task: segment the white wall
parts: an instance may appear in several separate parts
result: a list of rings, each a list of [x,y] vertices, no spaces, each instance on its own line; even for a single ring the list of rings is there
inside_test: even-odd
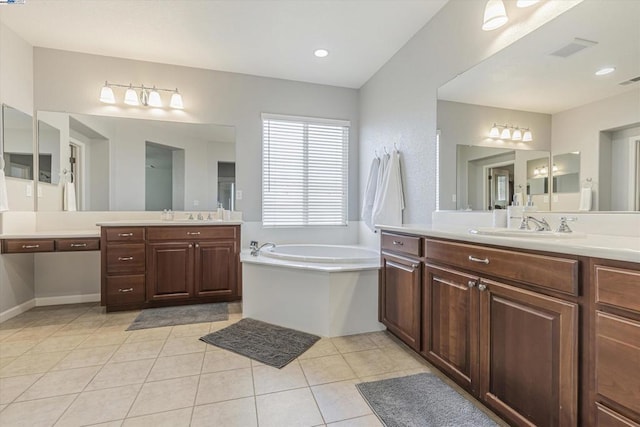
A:
[[[0,102],[32,115],[33,111],[33,48],[0,22]],[[34,256],[30,254],[17,254],[13,255],[0,255],[0,321],[27,309],[31,307],[34,296]],[[33,210],[33,197],[26,197],[27,186],[31,185],[31,181],[20,180],[8,178],[7,183],[8,194],[13,204],[9,206],[14,209]]]
[[[376,149],[385,144],[398,143],[403,154],[403,171],[405,186],[405,200],[404,223],[431,223],[431,213],[435,208],[436,175],[435,154],[437,88],[445,82],[579,3],[579,1],[543,2],[529,12],[523,11],[519,18],[515,17],[504,27],[495,31],[485,32],[481,30],[481,22],[486,1],[450,0],[430,22],[422,29],[383,67],[361,88],[360,178],[365,183],[367,167]],[[508,0],[507,5],[512,12],[517,11],[513,0]]]
[[[605,136],[603,141],[601,133],[623,127],[640,123],[640,89],[633,89],[628,92],[569,110],[554,114],[552,118],[552,155],[580,151],[580,178],[582,181],[592,177],[594,194],[593,210],[601,210],[598,198],[601,187],[601,182],[600,168],[605,172],[606,150],[602,154],[600,148],[601,144],[610,144],[610,136]],[[557,203],[554,197],[552,201],[552,210],[576,210],[578,206],[578,197],[574,194],[559,194]],[[601,208],[610,209],[606,205]]]
[[[64,111],[87,114],[201,123],[216,123],[236,126],[236,150],[237,188],[243,191],[243,199],[237,201],[237,209],[243,211],[246,220],[258,222],[261,218],[261,113],[265,112],[351,120],[352,129],[350,137],[349,218],[356,219],[358,208],[358,90],[214,71],[39,48],[34,48],[35,106],[37,110]],[[123,83],[132,82],[167,87],[178,87],[184,98],[185,110],[181,111],[135,108],[101,104],[98,100],[99,90],[105,80]],[[120,173],[128,165],[116,165]]]

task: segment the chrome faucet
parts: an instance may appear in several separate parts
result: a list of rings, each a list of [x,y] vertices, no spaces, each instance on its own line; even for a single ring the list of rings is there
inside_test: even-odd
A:
[[[533,222],[536,226],[535,231],[551,231],[551,227],[544,218],[540,220],[528,215],[523,215],[522,220],[519,227],[520,230],[528,230],[530,229],[529,225],[529,221]]]
[[[250,247],[251,251],[250,254],[253,256],[258,256],[260,252],[264,247],[268,246],[272,248],[276,247],[276,243],[268,242],[263,244],[259,246],[257,241],[251,241]]]
[[[571,233],[572,231],[570,227],[568,226],[567,222],[570,221],[576,221],[579,219],[576,217],[561,217],[560,219],[560,223],[557,230],[555,230],[559,233]]]

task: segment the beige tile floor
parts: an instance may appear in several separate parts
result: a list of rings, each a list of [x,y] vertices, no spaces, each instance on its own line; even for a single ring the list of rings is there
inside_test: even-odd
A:
[[[198,337],[232,324],[241,318],[238,305],[231,306],[229,321],[130,331],[124,331],[139,312],[107,313],[95,303],[36,308],[0,324],[0,426],[7,426],[181,426],[266,427],[325,426],[364,427],[382,425],[354,387],[356,383],[429,371],[429,365],[386,332],[322,339],[301,356],[280,370],[199,341]]]

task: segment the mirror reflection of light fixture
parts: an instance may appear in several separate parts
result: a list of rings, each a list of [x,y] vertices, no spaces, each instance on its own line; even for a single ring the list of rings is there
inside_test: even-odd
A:
[[[482,28],[485,31],[490,31],[498,28],[504,25],[508,20],[504,4],[502,0],[488,0],[485,7],[483,23]]]
[[[112,88],[109,86],[107,81],[105,81],[105,85],[102,87],[99,100],[104,103],[114,104],[115,102],[115,97]]]
[[[554,172],[558,172],[558,168],[555,163],[554,165],[553,163],[552,170]]]
[[[143,84],[138,86],[130,84],[126,85],[114,83],[110,83],[106,80],[104,85],[101,89],[99,100],[104,103],[115,104],[116,102],[113,87],[127,88],[123,100],[126,105],[135,106],[142,105],[157,108],[162,108],[163,104],[160,92],[168,92],[172,93],[171,100],[169,106],[174,109],[184,109],[182,96],[177,89],[166,89],[153,87],[151,89]],[[139,96],[135,91],[139,89]]]
[[[539,167],[538,169],[537,166],[534,170],[534,176],[538,176],[540,173]]]
[[[541,168],[540,173],[542,175],[547,175],[548,173],[548,168],[546,165]]]

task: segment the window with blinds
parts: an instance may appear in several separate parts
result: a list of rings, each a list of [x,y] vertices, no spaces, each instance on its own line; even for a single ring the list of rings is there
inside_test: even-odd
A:
[[[347,221],[348,145],[350,123],[346,121],[263,114],[263,184],[262,219],[263,225],[268,227],[325,226],[346,225]]]

